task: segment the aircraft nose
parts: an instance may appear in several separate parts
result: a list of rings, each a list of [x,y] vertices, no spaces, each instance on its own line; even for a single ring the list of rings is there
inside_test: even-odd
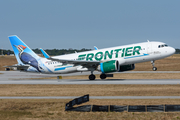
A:
[[[176,51],[173,47],[170,47],[170,53],[173,55]]]

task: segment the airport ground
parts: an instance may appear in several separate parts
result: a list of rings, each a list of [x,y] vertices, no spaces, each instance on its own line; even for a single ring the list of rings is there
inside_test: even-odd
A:
[[[125,120],[179,120],[180,118],[180,113],[178,112],[121,112],[123,113],[117,112],[68,112],[64,111],[65,105],[65,103],[70,100],[58,99],[44,99],[46,100],[38,99],[40,100],[29,99],[23,100],[25,99],[8,99],[6,100],[1,100],[0,103],[0,119],[3,120],[7,119],[10,120],[16,120],[14,119],[23,120],[29,120],[33,119],[38,120],[96,120],[94,119],[101,120],[108,120],[108,119],[112,120],[116,119]],[[90,105],[94,105],[92,104],[101,105],[123,105],[127,104],[136,105],[147,104],[145,105],[157,104],[161,103],[162,104],[180,104],[180,101],[175,99],[167,100],[162,99],[158,100],[154,100],[89,100],[91,101],[85,104]]]
[[[55,119],[59,120],[64,119],[77,119],[81,120],[88,119],[97,119],[101,120],[112,119],[139,119],[145,119],[149,120],[154,119],[180,119],[180,112],[167,112],[169,113],[161,112],[156,112],[152,113],[148,112],[143,113],[137,112],[124,112],[120,113],[112,112],[65,112],[65,104],[71,100],[69,99],[0,99],[0,119],[19,119],[26,120],[35,119],[39,120],[50,119]],[[0,96],[81,96],[86,94],[90,94],[90,96],[180,96],[180,84],[172,85],[124,85],[120,84],[116,85],[80,85],[76,84],[72,85],[38,85],[33,84],[29,85],[8,84],[2,84],[0,87]],[[180,104],[180,99],[109,99],[90,99],[90,101],[82,105],[138,105],[148,105],[171,104]],[[139,79],[170,79],[180,79],[179,73],[129,73],[124,73],[122,74],[115,74],[115,79],[129,79],[134,78],[134,80]],[[180,71],[180,55],[173,55],[173,56],[160,60],[156,60],[156,66],[158,69],[158,71]],[[14,57],[6,56],[0,56],[0,70],[5,70],[1,66],[16,64],[16,60]],[[152,71],[152,67],[150,62],[136,64],[136,69],[133,71]],[[62,79],[79,79],[78,76],[66,76]],[[88,79],[86,75],[82,76],[79,76],[82,80],[84,78]],[[38,78],[31,78],[32,80]]]
[[[75,85],[32,85],[19,85],[12,84],[8,85],[0,85],[0,96],[81,96],[87,94],[88,94],[91,96],[179,96],[180,94],[180,85],[119,85]]]

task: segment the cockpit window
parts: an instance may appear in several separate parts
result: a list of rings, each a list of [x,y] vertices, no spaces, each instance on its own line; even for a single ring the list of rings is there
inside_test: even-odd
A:
[[[168,47],[168,45],[166,44],[161,44],[163,45],[159,45],[158,48]]]

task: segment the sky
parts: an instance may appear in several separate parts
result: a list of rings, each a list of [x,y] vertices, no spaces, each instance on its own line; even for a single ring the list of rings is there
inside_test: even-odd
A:
[[[8,49],[12,50],[12,48],[9,41],[8,36],[12,35],[16,35],[24,41],[29,47],[33,49],[37,48],[50,49],[70,49],[68,48],[79,49],[86,48],[90,49],[94,49],[93,45],[99,48],[104,48],[123,45],[142,42],[146,42],[147,40],[154,41],[159,41],[164,42],[171,46],[175,48],[180,48],[180,0],[0,0],[0,49]]]

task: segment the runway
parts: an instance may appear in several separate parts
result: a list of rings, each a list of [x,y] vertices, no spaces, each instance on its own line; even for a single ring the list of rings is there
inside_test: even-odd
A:
[[[180,99],[180,96],[90,96],[90,99]],[[1,96],[0,99],[74,99],[79,97],[81,96],[22,96],[24,97],[20,96],[15,96],[17,97],[13,96],[7,96],[9,97],[4,96]]]
[[[87,79],[62,79],[57,79],[51,80],[53,79],[47,80],[31,80],[31,78],[38,78],[55,77],[58,75],[56,74],[46,74],[30,73],[15,71],[0,71],[0,73],[4,73],[2,74],[0,74],[0,84],[28,84],[32,85],[37,84],[46,84],[65,85],[63,84],[69,85],[67,84],[74,85],[72,84],[77,85],[75,84],[81,85],[85,85],[90,84],[88,85],[95,84],[103,85],[108,84],[133,84],[146,84],[153,85],[157,84],[162,85],[175,85],[180,84],[180,79],[172,79],[174,80],[164,79],[153,80],[145,79],[140,80],[132,79],[113,79],[99,80],[99,79],[91,81]],[[90,96],[90,99],[180,99],[180,96]],[[74,99],[80,97],[78,96],[0,96],[0,99]],[[180,73],[180,71],[160,71],[156,72],[152,71],[132,71],[128,72],[122,72],[125,73]],[[86,72],[82,73],[64,74],[62,74],[62,76],[77,75],[88,75],[89,73],[90,72]],[[95,74],[100,74],[99,72],[95,72]]]
[[[86,84],[152,84],[167,85],[167,84],[171,85],[175,85],[180,84],[180,79],[171,79],[173,80],[167,79],[156,79],[158,80],[151,79],[153,80],[147,79],[140,79],[142,80],[136,79],[114,79],[98,80],[93,80],[93,81],[86,79],[72,79],[74,80],[66,79],[57,79],[51,80],[53,79],[47,80],[31,80],[31,78],[37,78],[54,77],[58,75],[56,74],[46,74],[30,73],[15,71],[0,71],[0,73],[4,73],[2,74],[0,74],[0,84],[83,84],[81,85]],[[160,71],[156,72],[152,71],[131,71],[129,72],[122,72],[125,73],[153,73],[180,73],[180,71]],[[69,75],[74,75],[89,74],[89,72],[83,72],[85,73],[80,73],[68,74]],[[62,75],[66,75],[66,74],[62,74]],[[98,74],[98,72],[95,73]]]
[[[93,81],[87,80],[10,80],[2,81],[1,79],[0,84],[43,84],[41,85],[46,84],[58,85],[69,84],[71,85],[76,84],[80,85],[87,84],[97,84],[101,85],[106,84],[130,84],[128,85],[133,84],[150,84],[154,85],[152,84],[163,85],[175,85],[180,84],[180,80],[149,80],[145,79],[141,80],[123,80],[119,79],[115,80],[114,79],[112,80],[97,80]]]

